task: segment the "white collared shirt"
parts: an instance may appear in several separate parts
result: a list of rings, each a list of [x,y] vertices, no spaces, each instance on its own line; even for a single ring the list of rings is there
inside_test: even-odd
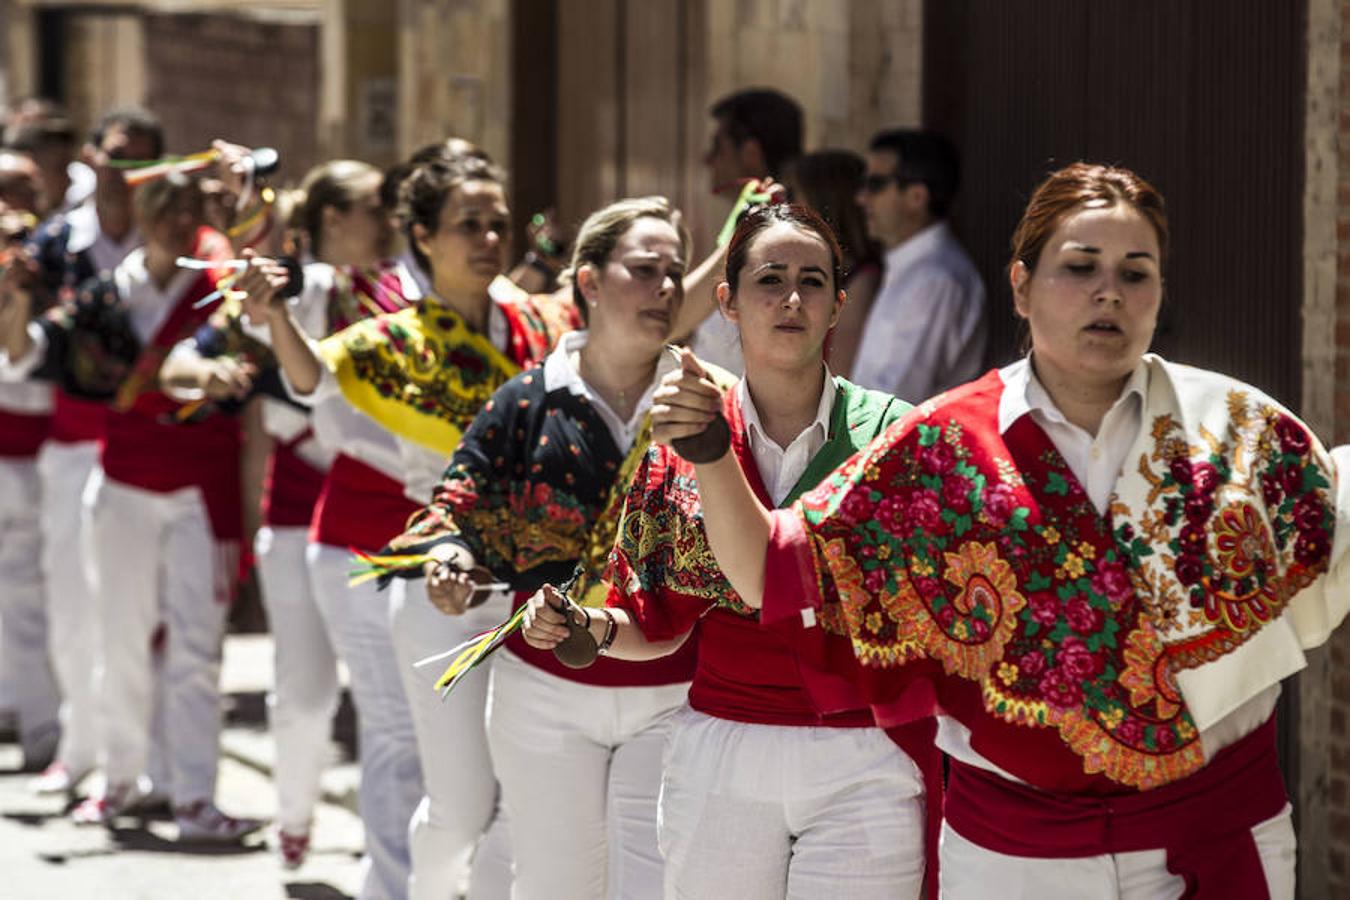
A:
[[[65,215],[71,230],[66,247],[69,253],[87,253],[96,274],[103,275],[113,271],[128,257],[131,252],[142,245],[142,237],[134,226],[121,241],[114,240],[102,230],[94,200],[90,199],[71,210]]]
[[[742,379],[736,388],[750,448],[762,480],[775,506],[780,505],[803,475],[813,458],[829,438],[829,428],[836,395],[836,386],[829,369],[825,366],[825,375],[815,417],[811,423],[792,440],[786,448],[781,447],[766,434],[746,381]]]
[[[1130,448],[1138,437],[1142,422],[1142,410],[1148,387],[1147,367],[1142,361],[1137,365],[1118,398],[1103,417],[1095,437],[1066,419],[1035,374],[1029,356],[999,370],[1004,386],[998,409],[998,425],[1001,436],[1022,416],[1029,414],[1048,436],[1085,490],[1098,512],[1105,514]]]
[[[565,388],[575,395],[586,398],[599,415],[618,449],[625,454],[633,444],[652,403],[653,395],[663,377],[678,364],[672,355],[663,352],[659,355],[653,379],[639,398],[629,419],[625,422],[579,374],[577,355],[589,340],[589,331],[581,330],[564,334],[543,365],[544,388],[547,392]]]
[[[982,370],[987,331],[984,315],[985,289],[976,267],[945,222],[936,222],[886,253],[883,278],[867,318],[850,380],[862,387],[885,391],[916,405],[937,393],[976,378]]]

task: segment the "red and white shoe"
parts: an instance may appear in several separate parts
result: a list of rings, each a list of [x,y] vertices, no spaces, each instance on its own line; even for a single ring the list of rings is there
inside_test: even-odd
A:
[[[175,808],[175,816],[179,829],[179,842],[216,843],[233,843],[261,828],[265,822],[259,819],[231,817],[225,814],[210,801],[201,800],[189,805]]]
[[[99,795],[87,798],[74,807],[70,814],[72,820],[75,824],[88,825],[106,825],[116,817],[125,814],[135,808],[147,795],[147,788],[139,782],[131,782],[109,786]]]
[[[298,869],[304,862],[307,857],[310,847],[310,836],[308,832],[293,834],[278,830],[278,838],[283,868],[290,870]]]
[[[88,775],[91,769],[86,768],[74,772],[58,761],[50,764],[43,772],[29,780],[28,785],[30,792],[39,795],[73,794],[81,781]]]

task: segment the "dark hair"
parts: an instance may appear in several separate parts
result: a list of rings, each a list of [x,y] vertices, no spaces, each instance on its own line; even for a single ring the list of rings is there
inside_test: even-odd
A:
[[[781,223],[818,236],[825,244],[831,255],[832,292],[842,290],[844,274],[841,248],[830,226],[819,214],[804,205],[794,203],[757,206],[743,216],[728,245],[725,279],[733,293],[737,290],[740,273],[746,264],[748,253],[758,236],[773,225]]]
[[[441,213],[453,191],[464,183],[472,181],[486,181],[505,186],[505,175],[499,168],[480,157],[463,155],[433,160],[418,166],[403,180],[400,188],[398,214],[410,249],[418,265],[429,274],[433,273],[431,262],[418,247],[413,227],[420,224],[428,234],[435,234],[439,228]]]
[[[642,218],[652,218],[667,222],[675,228],[681,245],[681,251],[687,260],[691,246],[691,236],[684,224],[681,212],[673,207],[663,195],[620,199],[592,213],[582,224],[575,240],[571,263],[564,275],[572,284],[573,301],[585,325],[589,325],[589,308],[581,291],[576,275],[577,270],[584,265],[603,267],[624,235]]]
[[[454,159],[464,157],[474,157],[489,163],[493,162],[489,154],[477,145],[465,139],[453,136],[440,141],[422,146],[412,154],[408,161],[411,167],[435,161],[447,162]]]
[[[826,149],[803,155],[790,164],[787,177],[792,187],[801,192],[795,199],[821,215],[837,237],[844,254],[844,270],[849,275],[860,263],[879,257],[876,245],[868,238],[864,216],[856,200],[858,188],[865,171],[865,163],[861,156],[849,150]]]
[[[727,133],[738,145],[749,139],[755,139],[762,149],[769,175],[777,178],[787,162],[801,154],[803,141],[802,111],[796,101],[776,90],[757,88],[737,92],[723,97],[710,108],[711,115],[723,124]]]
[[[151,158],[158,158],[164,155],[165,137],[161,122],[152,112],[139,107],[123,107],[109,111],[102,116],[92,131],[89,140],[96,147],[102,147],[103,141],[108,131],[113,128],[120,128],[130,137],[146,137],[152,144]]]
[[[434,162],[448,162],[459,157],[475,157],[491,164],[491,158],[486,152],[468,140],[455,137],[422,146],[405,161],[386,168],[379,194],[381,205],[392,214],[396,214],[400,203],[399,197],[402,184],[419,166]]]
[[[349,210],[358,198],[358,185],[380,171],[374,167],[358,160],[339,159],[323,163],[310,170],[301,182],[300,189],[303,193],[303,199],[294,215],[295,221],[307,238],[310,252],[321,260],[323,210],[330,206],[344,212]]]
[[[897,177],[912,183],[922,183],[927,187],[929,196],[929,213],[935,218],[944,218],[948,215],[960,183],[960,160],[955,147],[947,137],[935,131],[911,129],[897,129],[881,132],[874,136],[869,146],[871,151],[890,151],[898,157]]]
[[[1169,229],[1164,199],[1157,189],[1131,170],[1106,165],[1077,162],[1051,173],[1035,190],[1013,234],[1011,264],[1020,261],[1030,270],[1035,270],[1046,243],[1066,216],[1085,208],[1106,208],[1121,203],[1129,204],[1144,217],[1155,230],[1160,252],[1159,267],[1164,263],[1168,251]]]
[[[4,144],[6,148],[25,153],[33,153],[50,146],[74,147],[77,141],[77,132],[70,120],[63,118],[47,118],[7,128],[4,134]]]

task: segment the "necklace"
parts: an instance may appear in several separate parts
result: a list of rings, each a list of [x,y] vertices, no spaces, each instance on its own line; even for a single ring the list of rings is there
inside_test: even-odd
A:
[[[581,350],[577,350],[575,362],[576,371],[583,381],[603,396],[607,393],[613,394],[620,408],[627,410],[629,403],[629,397],[633,392],[645,388],[651,379],[650,374],[646,374],[636,381],[622,388],[606,385],[594,377],[594,370]],[[588,377],[587,370],[591,372]]]

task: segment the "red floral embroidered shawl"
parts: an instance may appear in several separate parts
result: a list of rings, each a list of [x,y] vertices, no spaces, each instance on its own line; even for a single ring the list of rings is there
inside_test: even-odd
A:
[[[809,663],[847,675],[863,690],[881,719],[917,687],[933,686],[943,709],[970,729],[973,748],[988,760],[1035,786],[1068,793],[1112,793],[1160,786],[1192,774],[1205,764],[1198,732],[1303,664],[1302,649],[1321,642],[1346,613],[1347,590],[1327,584],[1338,514],[1336,468],[1306,428],[1269,398],[1238,382],[1150,357],[1144,423],[1106,516],[1100,516],[1049,439],[1028,415],[1000,435],[995,424],[1003,385],[997,371],[921,406],[789,510],[776,513],[766,572],[764,620],[790,630]]]

